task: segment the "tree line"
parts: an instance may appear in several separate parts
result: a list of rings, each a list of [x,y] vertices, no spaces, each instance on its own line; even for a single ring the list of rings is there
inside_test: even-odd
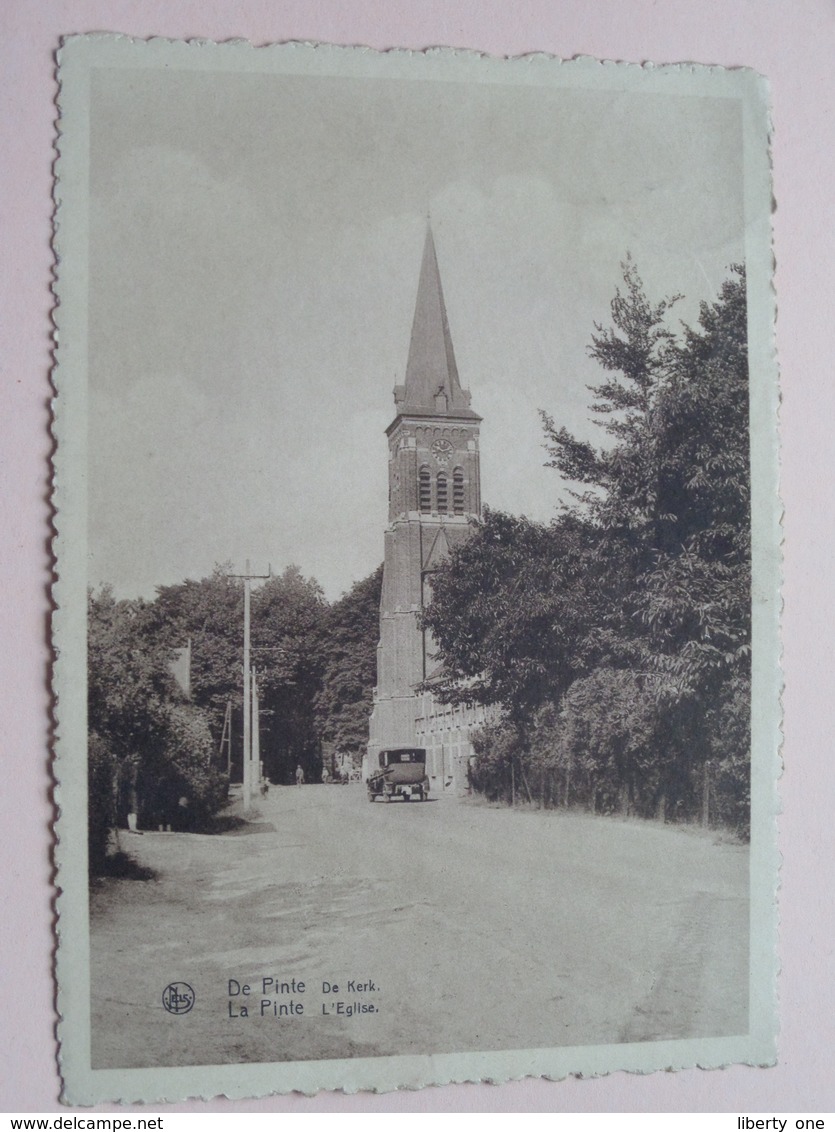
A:
[[[108,586],[88,595],[88,789],[91,868],[96,872],[104,865],[110,829],[127,825],[129,813],[136,813],[140,827],[204,828],[227,800],[231,754],[232,779],[241,780],[242,753],[243,582],[226,566],[218,566],[210,577],[158,588],[155,600],[116,600]],[[375,677],[382,566],[334,603],[327,602],[319,585],[292,565],[253,591],[251,603],[252,664],[256,670],[260,697],[260,753],[266,776],[276,783],[290,782],[296,766],[301,764],[310,782],[339,755],[358,759],[365,747]],[[172,674],[175,651],[191,642],[190,695],[186,695]],[[231,715],[231,751],[222,741]]]
[[[582,804],[592,809],[725,824],[744,833],[748,828],[750,744],[750,499],[746,298],[744,268],[734,266],[715,303],[702,303],[697,326],[672,325],[671,312],[680,296],[652,303],[631,260],[627,261],[607,326],[596,324],[588,351],[604,374],[590,390],[590,413],[604,433],[600,446],[579,439],[542,413],[547,464],[562,475],[565,497],[554,521],[545,525],[490,509],[433,577],[432,600],[422,616],[443,666],[429,687],[444,701],[492,705],[493,721],[474,736],[471,786],[494,800],[522,798],[544,805]]]

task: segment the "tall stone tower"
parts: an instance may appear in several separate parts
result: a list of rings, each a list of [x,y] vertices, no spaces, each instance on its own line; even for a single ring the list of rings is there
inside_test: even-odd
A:
[[[434,789],[462,790],[466,784],[466,764],[470,750],[466,732],[473,720],[463,718],[468,712],[434,704],[432,696],[417,691],[435,666],[433,642],[419,626],[419,614],[429,598],[430,575],[452,547],[469,537],[468,519],[481,513],[478,435],[480,418],[470,407],[470,394],[460,387],[432,233],[427,229],[404,385],[394,387],[395,418],[387,430],[389,449],[389,498],[377,663],[377,678],[368,749],[372,761],[383,748],[414,745],[428,748],[428,772]]]

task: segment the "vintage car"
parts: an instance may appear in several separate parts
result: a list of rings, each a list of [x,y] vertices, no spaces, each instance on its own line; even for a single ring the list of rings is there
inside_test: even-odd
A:
[[[426,801],[429,791],[429,781],[426,775],[426,751],[421,748],[397,748],[380,750],[376,766],[372,765],[366,781],[369,801],[373,802],[378,798],[383,798],[387,803],[397,796],[407,801],[412,800]]]

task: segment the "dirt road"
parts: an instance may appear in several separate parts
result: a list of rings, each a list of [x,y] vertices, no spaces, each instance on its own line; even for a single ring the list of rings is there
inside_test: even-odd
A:
[[[214,836],[153,833],[121,836],[124,848],[157,873],[156,881],[107,880],[92,896],[93,1066],[124,1067],[306,1059],[557,1046],[735,1034],[747,1032],[747,847],[720,843],[698,831],[573,814],[521,811],[445,799],[424,803],[367,804],[363,787],[317,786],[274,788],[254,821],[235,833]],[[194,1006],[183,1014],[166,1012],[163,989],[180,981],[194,989]]]

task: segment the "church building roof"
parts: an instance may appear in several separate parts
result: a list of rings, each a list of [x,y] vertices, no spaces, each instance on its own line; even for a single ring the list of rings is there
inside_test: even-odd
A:
[[[419,281],[404,385],[396,386],[394,391],[397,414],[404,415],[481,419],[470,407],[470,393],[461,388],[452,344],[432,231],[428,225]]]

